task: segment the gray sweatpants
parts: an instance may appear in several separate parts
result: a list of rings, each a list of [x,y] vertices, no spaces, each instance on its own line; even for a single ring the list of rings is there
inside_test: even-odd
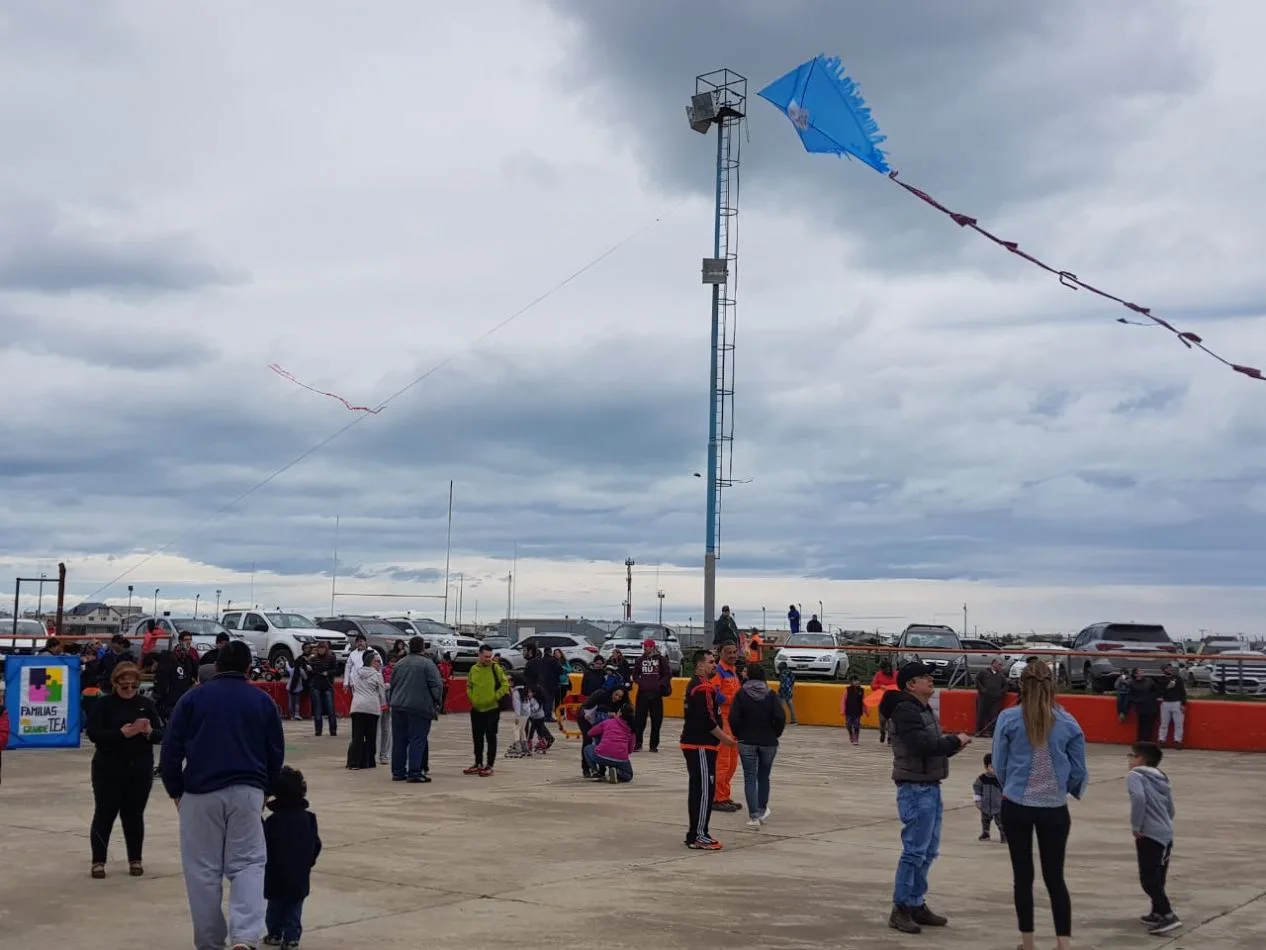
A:
[[[225,943],[256,946],[265,928],[265,901],[263,897],[266,851],[262,820],[264,792],[258,788],[239,785],[204,794],[185,794],[179,802],[180,852],[193,925],[195,950],[223,950]],[[227,927],[222,908],[224,878],[230,881],[229,909],[230,919]]]

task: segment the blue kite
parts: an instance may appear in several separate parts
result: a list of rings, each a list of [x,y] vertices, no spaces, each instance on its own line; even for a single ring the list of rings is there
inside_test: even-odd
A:
[[[859,90],[857,83],[848,76],[839,57],[819,55],[768,84],[758,93],[789,118],[807,152],[856,158],[953,220],[957,225],[970,229],[1052,275],[1071,290],[1083,289],[1118,303],[1151,322],[1117,318],[1123,324],[1161,327],[1169,331],[1188,349],[1198,349],[1237,372],[1254,379],[1266,380],[1261,370],[1229,361],[1207,347],[1199,335],[1178,329],[1146,308],[1090,285],[1072,273],[1049,266],[1020,248],[1015,242],[1003,240],[980,226],[976,218],[952,211],[925,192],[900,180],[880,146],[886,140]]]

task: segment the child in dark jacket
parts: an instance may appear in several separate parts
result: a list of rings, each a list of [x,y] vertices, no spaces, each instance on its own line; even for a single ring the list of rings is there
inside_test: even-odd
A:
[[[982,831],[979,840],[983,841],[990,840],[991,824],[997,824],[1001,842],[1006,843],[1006,836],[1001,821],[1002,788],[992,764],[993,758],[991,753],[986,753],[983,758],[984,770],[973,783],[974,802],[980,813]]]
[[[864,713],[864,705],[865,693],[858,676],[854,675],[844,694],[841,707],[841,711],[848,731],[850,742],[854,745],[859,745],[861,719]]]
[[[273,814],[264,821],[267,856],[263,897],[267,900],[265,946],[281,946],[285,950],[298,950],[302,931],[301,917],[304,902],[310,891],[310,873],[322,848],[316,817],[308,809],[306,781],[300,771],[284,766],[275,785],[275,796],[265,805]]]

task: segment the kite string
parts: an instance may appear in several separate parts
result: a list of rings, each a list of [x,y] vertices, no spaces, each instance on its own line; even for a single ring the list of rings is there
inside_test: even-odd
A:
[[[383,406],[372,408],[365,406],[354,405],[342,396],[335,393],[319,390],[303,382],[274,362],[269,364],[267,368],[278,375],[300,387],[313,393],[335,399],[342,403],[350,411],[357,411],[377,415],[382,411]]]
[[[1057,277],[1062,285],[1072,290],[1084,289],[1106,299],[1114,301],[1150,320],[1151,324],[1142,323],[1119,317],[1118,322],[1131,325],[1155,325],[1167,330],[1189,349],[1198,349],[1234,371],[1258,380],[1266,380],[1260,369],[1232,362],[1206,346],[1202,338],[1193,332],[1180,330],[1165,320],[1153,314],[1149,308],[1138,305],[1087,283],[1068,271],[1054,268],[1021,249],[1015,242],[1002,239],[980,226],[976,218],[953,211],[922,190],[899,179],[897,171],[893,170],[887,175],[891,180],[908,192],[949,217],[961,227],[969,228],[1013,254]]]
[[[376,411],[378,412],[457,359],[462,353],[470,351],[519,318],[675,213],[692,199],[694,195],[688,195],[678,203],[636,229],[507,316],[474,339],[446,356],[383,400]],[[194,525],[143,557],[86,596],[85,600],[90,601],[156,557],[166,552],[177,543],[218,519],[240,503],[316,453],[368,418],[371,414],[367,412],[358,415],[267,476],[249,487]]]

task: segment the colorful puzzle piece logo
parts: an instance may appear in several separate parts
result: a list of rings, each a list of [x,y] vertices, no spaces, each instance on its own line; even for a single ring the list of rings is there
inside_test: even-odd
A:
[[[28,684],[27,695],[29,704],[52,704],[61,702],[63,697],[64,679],[64,669],[60,667],[47,668],[31,667],[28,670]]]

